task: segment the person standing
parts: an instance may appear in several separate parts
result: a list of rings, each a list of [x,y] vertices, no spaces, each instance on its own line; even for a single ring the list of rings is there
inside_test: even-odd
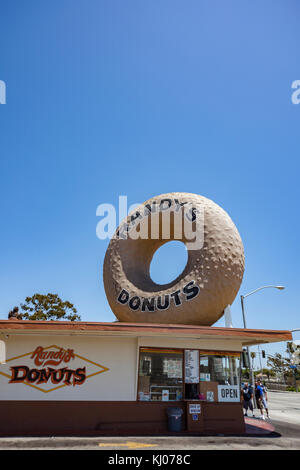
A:
[[[260,409],[261,417],[261,419],[265,420],[263,409],[265,409],[266,410],[267,418],[269,418],[268,404],[267,399],[267,388],[262,384],[260,380],[258,380],[256,384],[255,393],[258,408]]]
[[[247,383],[249,382],[245,382],[243,387],[241,391],[242,392],[243,402],[243,407],[245,411],[244,414],[244,416],[248,416],[248,410],[249,408],[252,413],[253,418],[254,416],[253,399],[253,390],[251,386]]]

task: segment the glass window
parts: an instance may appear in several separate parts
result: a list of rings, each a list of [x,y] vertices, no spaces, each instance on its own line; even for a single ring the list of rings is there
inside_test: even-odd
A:
[[[240,401],[240,353],[214,352],[204,352],[200,352],[200,393],[199,398],[208,401]]]
[[[179,350],[142,348],[140,350],[138,390],[138,399],[142,401],[175,401],[182,400],[183,376],[182,372],[183,368],[183,352]]]

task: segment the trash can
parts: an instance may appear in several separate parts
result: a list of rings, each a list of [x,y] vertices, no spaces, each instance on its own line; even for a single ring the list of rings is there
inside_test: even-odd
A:
[[[181,408],[175,407],[170,407],[167,409],[168,423],[168,430],[172,432],[180,432],[182,429],[182,419],[183,411]]]

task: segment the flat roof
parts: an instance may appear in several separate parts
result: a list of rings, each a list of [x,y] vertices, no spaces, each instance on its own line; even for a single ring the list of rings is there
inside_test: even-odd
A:
[[[145,323],[105,322],[40,321],[23,320],[0,320],[0,333],[4,334],[23,335],[71,335],[120,336],[132,336],[136,337],[140,336],[178,338],[205,339],[223,339],[239,340],[243,346],[248,346],[258,344],[286,341],[292,341],[292,333],[287,330],[269,330],[219,327],[213,327],[194,325],[165,324]]]

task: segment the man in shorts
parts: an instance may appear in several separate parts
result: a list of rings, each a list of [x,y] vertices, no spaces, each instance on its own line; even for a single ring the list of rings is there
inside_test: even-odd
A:
[[[265,408],[267,416],[268,419],[269,417],[268,407],[267,398],[267,388],[263,385],[262,384],[260,380],[258,380],[256,384],[255,393],[256,398],[257,406],[260,410],[261,415],[261,419],[265,420],[263,409]]]
[[[244,414],[244,416],[248,416],[247,411],[248,413],[248,409],[250,409],[252,413],[253,418],[254,417],[253,400],[252,402],[253,396],[253,390],[251,386],[247,383],[249,382],[245,382],[243,387],[241,391],[242,393],[243,403],[243,407],[245,411]]]

